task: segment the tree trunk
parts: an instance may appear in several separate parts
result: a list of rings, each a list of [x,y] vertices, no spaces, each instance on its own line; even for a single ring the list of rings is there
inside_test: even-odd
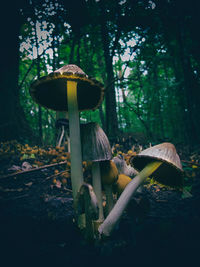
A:
[[[186,105],[189,128],[189,132],[190,140],[191,143],[195,143],[200,140],[199,131],[199,119],[198,121],[199,115],[199,86],[195,81],[193,73],[189,56],[184,45],[184,41],[185,37],[184,32],[183,26],[184,27],[182,23],[180,23],[180,33],[177,37],[178,42],[180,51],[180,59],[182,67],[183,73],[184,85],[186,101]]]
[[[21,24],[18,3],[12,5],[8,2],[4,2],[4,4],[2,7],[0,19],[0,33],[3,39],[0,43],[1,54],[0,73],[0,140],[2,141],[15,139],[20,141],[20,139],[24,140],[24,136],[28,127],[26,129],[26,122],[22,107],[20,106],[19,99],[18,79],[19,73],[19,37],[18,39]],[[9,18],[12,18],[12,21],[9,21]]]
[[[111,54],[109,50],[110,50],[109,45],[109,40],[108,31],[105,18],[105,9],[102,1],[100,1],[101,7],[101,34],[104,53],[104,57],[105,61],[106,69],[107,76],[105,100],[106,110],[106,132],[109,137],[112,138],[116,137],[118,133],[118,122],[116,108],[116,98],[114,80],[114,74],[112,61],[113,59]]]
[[[40,63],[39,46],[37,33],[36,26],[36,21],[37,21],[35,17],[35,40],[36,44],[37,58],[37,77],[39,80],[40,76]],[[40,144],[44,143],[43,142],[43,137],[42,120],[42,109],[40,105],[38,105],[39,112],[38,113],[38,120],[39,136]]]

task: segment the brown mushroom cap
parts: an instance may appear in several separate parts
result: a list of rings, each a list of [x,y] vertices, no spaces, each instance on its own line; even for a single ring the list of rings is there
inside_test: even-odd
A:
[[[102,128],[96,123],[95,122],[91,122],[86,124],[81,124],[81,135],[82,153],[82,157],[84,161],[88,161],[97,162],[102,161],[109,160],[112,158],[112,154],[110,144],[108,139]]]
[[[127,185],[129,183],[133,180],[128,176],[124,174],[119,174],[118,179],[115,186],[115,189],[118,194],[121,194]]]
[[[163,163],[158,168],[152,175],[152,177],[160,183],[166,185],[175,187],[179,187],[182,186],[183,182],[183,172],[181,162],[179,157],[173,144],[169,143],[164,143],[157,145],[144,150],[136,156],[132,156],[130,160],[131,165],[139,171],[140,171],[146,167],[150,162],[157,161],[162,161]]]
[[[45,107],[58,111],[68,111],[67,96],[67,92],[66,88],[67,84],[67,81],[77,81],[77,91],[78,107],[79,111],[88,110],[94,110],[99,106],[103,99],[104,93],[104,89],[102,84],[96,80],[87,76],[78,66],[69,64],[71,65],[66,65],[52,73],[37,80],[32,83],[30,89],[30,93],[34,101],[39,104]]]
[[[108,160],[110,161],[102,161],[100,162],[101,178],[103,184],[106,185],[110,185],[117,181],[118,177],[118,170],[115,164],[112,160]]]

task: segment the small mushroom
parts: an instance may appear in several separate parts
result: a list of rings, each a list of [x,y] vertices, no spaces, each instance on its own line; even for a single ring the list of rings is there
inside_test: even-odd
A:
[[[69,120],[65,118],[60,118],[56,120],[56,125],[54,126],[58,129],[61,129],[59,137],[56,144],[57,147],[60,147],[62,143],[64,143],[65,138],[69,141],[68,131],[69,125]],[[70,152],[70,148],[69,143],[68,141],[68,152]]]
[[[131,177],[132,178],[138,173],[134,168],[129,165],[127,165],[126,161],[125,161],[123,156],[119,154],[120,155],[118,155],[113,158],[113,162],[116,164],[119,174],[124,174]]]
[[[103,209],[102,198],[101,174],[100,169],[100,162],[110,160],[112,157],[111,148],[108,139],[106,135],[102,129],[98,124],[94,122],[89,122],[91,123],[83,124],[81,126],[81,136],[82,150],[83,160],[86,161],[91,161],[92,163],[92,179],[94,191],[97,197],[99,205],[99,218],[98,220],[100,224],[104,219]]]
[[[93,239],[94,234],[93,227],[93,220],[97,220],[99,215],[99,211],[98,202],[92,186],[90,184],[84,183],[83,183],[77,195],[74,203],[75,211],[76,216],[78,217],[83,214],[85,214],[85,224],[86,222],[85,229],[85,235],[86,239],[90,240]]]
[[[118,197],[120,195],[122,195],[120,194],[124,191],[125,187],[133,180],[130,177],[124,174],[119,174],[118,179],[114,187],[116,192],[117,192]]]
[[[74,199],[75,199],[77,193],[83,182],[81,147],[80,132],[79,111],[88,110],[93,110],[97,108],[103,100],[104,90],[101,83],[87,76],[77,65],[66,65],[52,73],[33,82],[30,88],[30,93],[35,102],[45,107],[58,111],[67,111],[69,118],[70,147],[71,151],[71,175],[73,195]]]
[[[134,166],[135,169],[139,171],[143,170],[149,163],[157,161],[161,161],[162,165],[152,174],[153,178],[162,184],[173,187],[178,187],[182,186],[183,180],[183,172],[181,162],[174,145],[170,143],[161,143],[163,144],[156,145],[147,149],[146,149],[141,152],[136,156],[132,156],[130,160],[131,165]]]
[[[181,164],[180,159],[173,144],[169,143],[164,143],[151,147],[143,151],[136,156],[132,156],[131,163],[136,169],[142,170],[125,188],[117,202],[112,210],[105,220],[100,226],[98,230],[99,230],[100,235],[104,235],[109,236],[117,222],[118,222],[133,195],[136,191],[139,186],[144,182],[146,178],[152,175],[154,176],[154,178],[166,185],[174,186],[175,187],[182,186],[183,178],[182,172],[183,173]]]
[[[101,178],[105,191],[106,197],[106,214],[108,215],[109,213],[112,209],[114,205],[113,192],[113,184],[117,181],[118,177],[118,170],[115,164],[112,160],[108,160],[110,161],[104,161],[100,162]]]

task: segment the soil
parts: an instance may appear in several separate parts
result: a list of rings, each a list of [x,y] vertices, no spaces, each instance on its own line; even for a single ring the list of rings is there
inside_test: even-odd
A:
[[[183,199],[181,192],[157,185],[145,186],[143,192],[136,196],[130,204],[122,219],[110,237],[101,241],[87,242],[74,223],[73,200],[69,188],[63,187],[59,188],[53,185],[51,179],[47,179],[53,172],[52,168],[39,171],[0,179],[0,236],[1,252],[0,267],[15,266],[84,266],[186,266],[194,266],[198,258],[200,235],[200,174],[197,173],[192,187],[191,196]]]

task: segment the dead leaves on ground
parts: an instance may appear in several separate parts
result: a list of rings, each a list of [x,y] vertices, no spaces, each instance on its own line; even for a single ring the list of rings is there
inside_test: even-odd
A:
[[[54,169],[54,173],[50,175],[47,179],[50,177],[51,179],[52,187],[60,188],[67,187],[70,183],[70,153],[65,151],[64,152],[64,147],[47,147],[31,146],[27,144],[21,144],[14,140],[8,142],[0,143],[0,162],[8,162],[8,166],[9,166],[6,170],[2,168],[0,175],[7,173],[18,172],[22,172],[27,170],[36,168],[65,161],[67,162],[64,166],[60,167]],[[182,163],[185,176],[184,178],[185,184],[185,190],[190,192],[192,188],[192,183],[196,177],[199,172],[200,168],[200,157],[199,153],[194,153],[188,156],[188,161],[183,161]],[[137,155],[140,151],[144,149],[141,145],[133,146],[128,150],[124,152],[123,148],[120,144],[115,144],[112,148],[113,157],[118,155],[122,155],[128,166],[130,163],[130,158],[135,155]],[[91,163],[83,161],[83,171],[88,177],[91,167]],[[151,178],[147,181],[151,185],[158,185]],[[25,184],[30,187],[33,185],[29,181]]]

